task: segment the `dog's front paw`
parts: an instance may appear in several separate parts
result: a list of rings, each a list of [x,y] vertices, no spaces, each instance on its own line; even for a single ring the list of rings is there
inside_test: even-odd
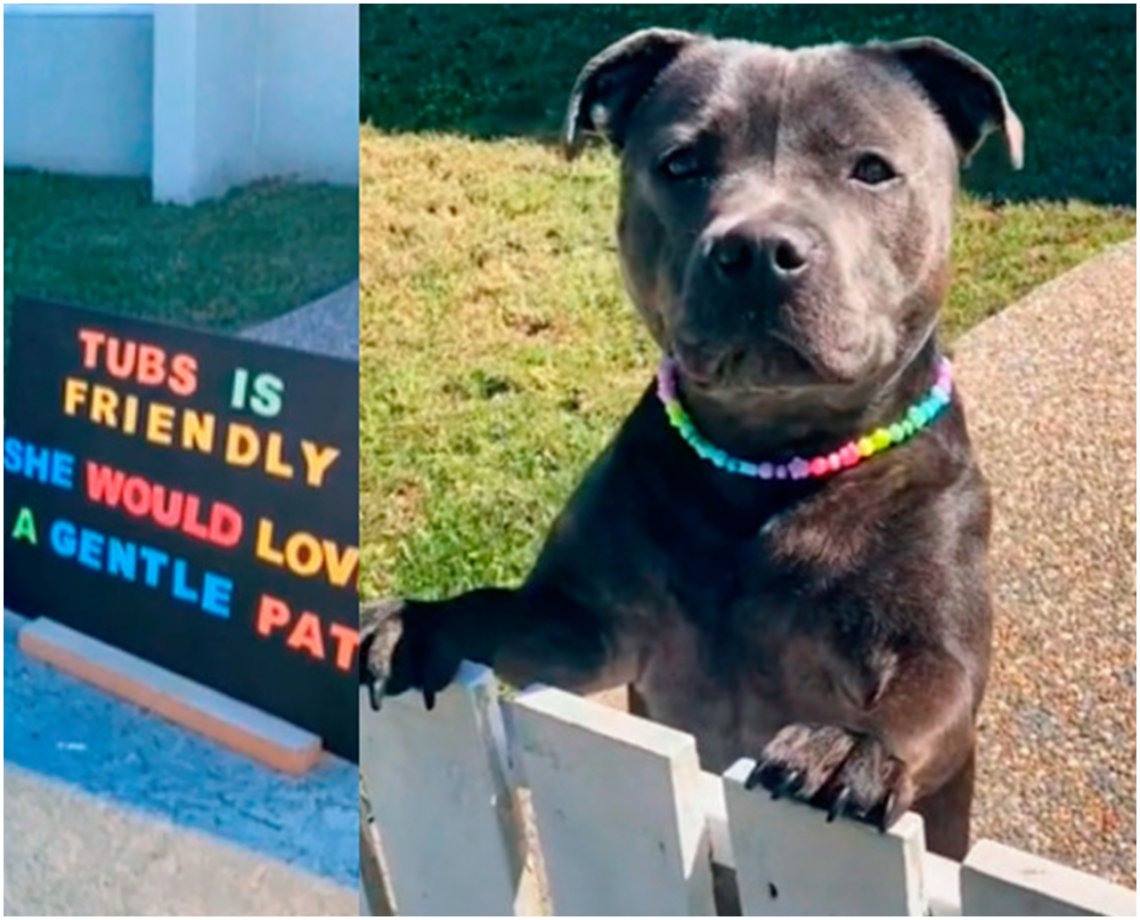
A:
[[[402,633],[402,619],[400,615],[404,603],[396,598],[362,603],[359,608],[360,628],[360,643],[358,659],[358,677],[360,685],[368,688],[372,709],[379,711],[389,673],[392,654]]]
[[[747,788],[764,787],[775,798],[790,796],[827,811],[829,821],[842,814],[875,825],[884,831],[908,809],[913,799],[913,786],[905,764],[888,752],[882,742],[870,736],[854,734],[836,726],[816,726],[797,723],[784,727],[766,746],[746,784]]]
[[[409,689],[421,689],[427,709],[433,709],[436,694],[452,681],[463,657],[459,643],[448,628],[446,608],[442,605],[396,600],[387,600],[361,605],[361,634],[359,681],[369,688],[370,703],[378,711],[384,696],[395,696]]]

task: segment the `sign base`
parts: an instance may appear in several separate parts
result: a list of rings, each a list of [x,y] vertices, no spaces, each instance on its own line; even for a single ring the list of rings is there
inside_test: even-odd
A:
[[[318,764],[322,753],[321,738],[283,720],[135,656],[129,654],[47,618],[38,618],[20,629],[18,647],[29,656],[52,665],[72,675],[273,768],[294,775],[306,772]]]

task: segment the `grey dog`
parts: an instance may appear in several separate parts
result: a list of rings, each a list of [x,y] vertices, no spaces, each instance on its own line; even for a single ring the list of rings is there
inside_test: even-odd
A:
[[[481,589],[443,601],[392,601],[364,608],[361,680],[379,697],[418,687],[429,705],[465,658],[487,663],[515,685],[539,681],[583,692],[628,683],[639,713],[694,734],[705,769],[722,770],[742,755],[757,759],[752,785],[885,828],[909,807],[924,815],[930,849],[959,859],[966,853],[974,778],[975,725],[987,678],[992,636],[986,565],[991,500],[971,449],[958,396],[930,425],[889,449],[823,477],[763,479],[720,468],[694,452],[671,425],[651,386],[590,470],[551,529],[534,569],[521,587]],[[626,37],[587,63],[572,93],[564,141],[573,155],[587,133],[601,133],[620,155],[621,197],[618,234],[625,285],[654,338],[676,360],[679,397],[697,431],[728,454],[751,461],[823,454],[899,418],[931,387],[941,356],[935,327],[950,281],[951,224],[960,168],[992,130],[1002,132],[1012,164],[1020,166],[1023,132],[997,79],[979,63],[935,38],[793,50],[652,28]]]

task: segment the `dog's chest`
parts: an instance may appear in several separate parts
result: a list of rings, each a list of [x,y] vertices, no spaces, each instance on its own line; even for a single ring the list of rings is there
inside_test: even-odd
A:
[[[866,634],[868,626],[859,612],[828,598],[802,575],[775,565],[758,541],[690,548],[671,559],[667,598],[660,598],[655,632],[646,649],[637,685],[652,718],[695,735],[705,769],[723,770],[740,756],[755,755],[781,727],[793,721],[838,722],[872,692],[883,676],[880,658]]]

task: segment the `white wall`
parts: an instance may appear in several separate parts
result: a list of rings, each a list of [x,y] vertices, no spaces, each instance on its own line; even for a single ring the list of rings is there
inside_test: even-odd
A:
[[[158,8],[155,18],[154,123],[154,157],[153,184],[155,199],[185,204],[219,194],[258,175],[256,164],[258,104],[258,74],[260,14],[252,5],[221,5],[205,7],[180,4]]]
[[[258,76],[261,17],[256,6],[226,6],[213,7],[209,15],[198,16],[197,71],[197,154],[199,161],[199,177],[205,189],[224,188],[231,184],[246,182],[259,175],[256,154],[259,94]]]
[[[292,176],[303,180],[355,184],[358,180],[358,9],[356,5],[176,5],[128,8],[104,6],[96,10],[16,7],[5,11],[5,165],[104,175],[151,175],[157,200],[191,203],[265,176]]]
[[[99,175],[145,175],[150,172],[152,156],[152,116],[151,75],[153,67],[151,8],[99,7],[31,10],[26,6],[8,6],[4,14],[4,165]]]
[[[265,11],[261,32],[261,95],[260,134],[257,155],[258,171],[267,174],[295,172],[312,179],[349,184],[358,183],[359,111],[359,16],[356,4],[320,6],[308,5],[280,6]]]
[[[291,176],[306,180],[354,184],[358,181],[358,8],[354,5],[274,5],[165,6],[156,10],[155,133],[154,194],[157,200],[187,202],[223,193],[228,187],[262,177]]]

